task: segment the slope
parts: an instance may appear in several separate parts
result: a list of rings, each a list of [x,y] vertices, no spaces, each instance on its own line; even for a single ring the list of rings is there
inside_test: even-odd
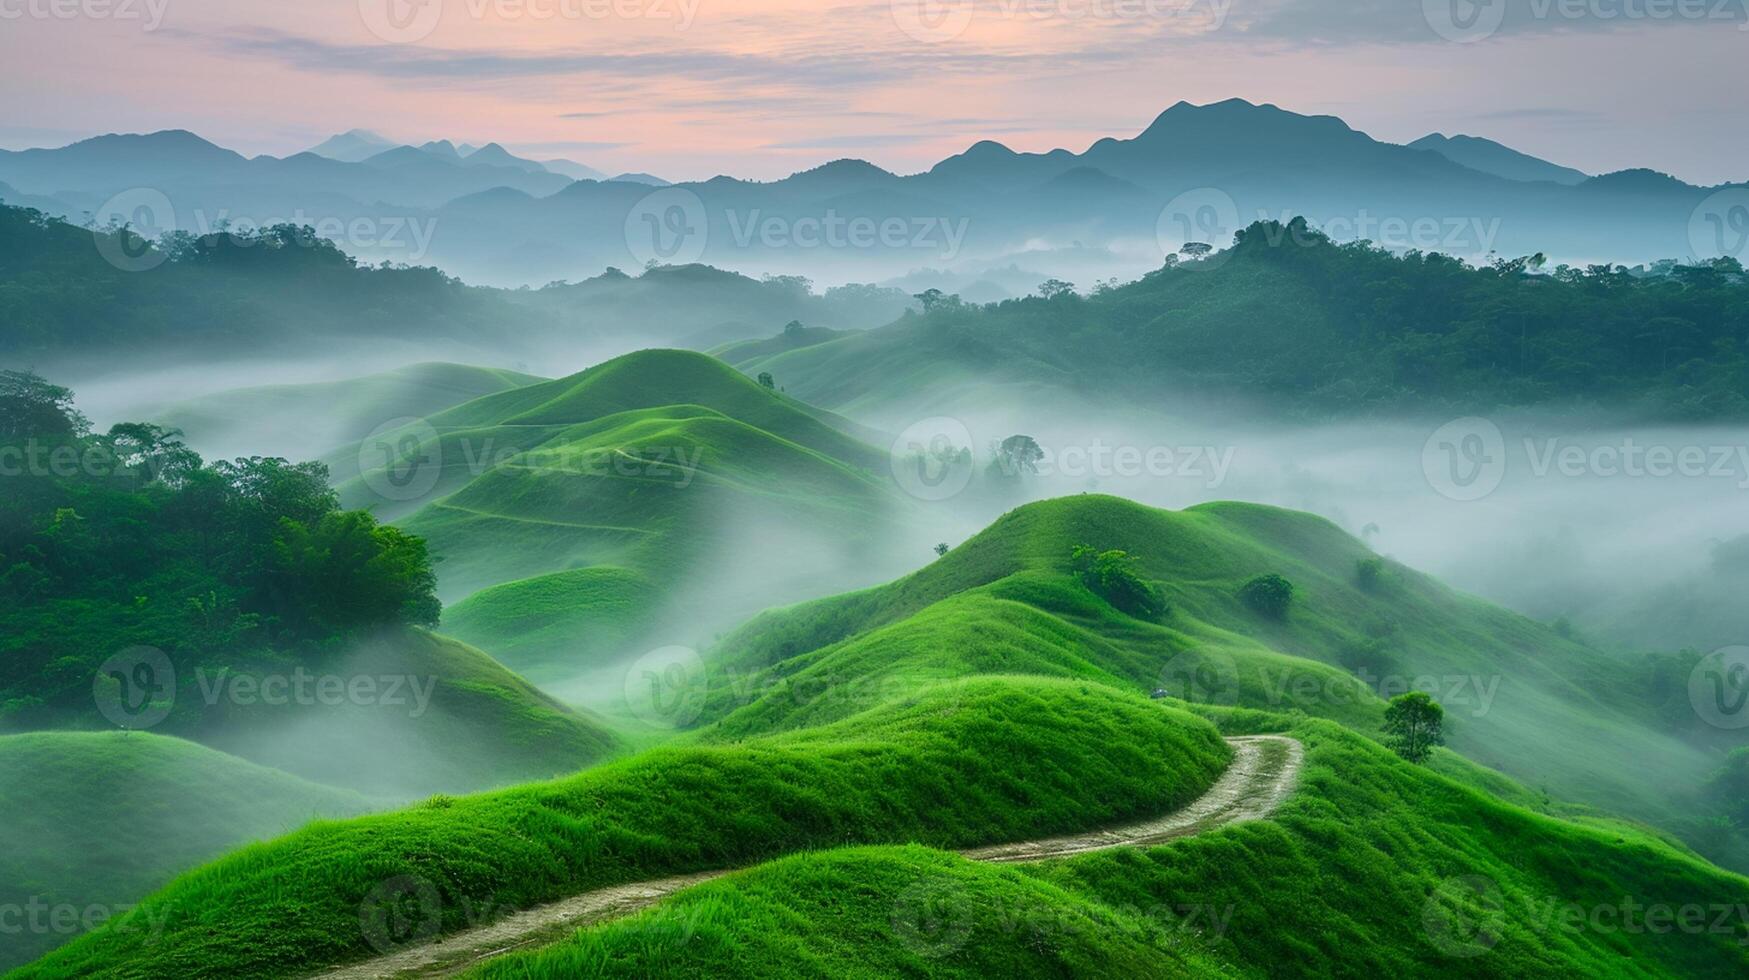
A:
[[[249,841],[282,835],[315,817],[347,817],[369,809],[366,798],[347,791],[321,786],[183,740],[140,733],[52,733],[0,736],[0,826],[5,826],[7,846],[0,853],[0,906],[22,910],[0,947],[0,970],[21,964],[113,917],[122,919],[137,900],[183,871]],[[134,924],[148,931],[152,924],[142,918]]]
[[[705,736],[729,738],[831,720],[863,696],[883,697],[917,683],[990,670],[1076,677],[1148,690],[1159,686],[1190,701],[1302,712],[1375,733],[1386,698],[1413,688],[1426,690],[1446,705],[1449,744],[1467,756],[1565,798],[1650,822],[1697,840],[1708,839],[1698,789],[1720,761],[1715,751],[1681,740],[1647,703],[1642,676],[1631,662],[1574,644],[1539,624],[1461,593],[1392,562],[1375,578],[1362,578],[1359,563],[1374,557],[1364,545],[1319,517],[1261,506],[1220,502],[1169,513],[1112,497],[1081,495],[1019,507],[939,561],[887,586],[766,613],[722,641],[704,720],[721,719]],[[1079,543],[1138,555],[1142,573],[1161,587],[1172,611],[1157,624],[1126,616],[1082,585],[1068,570],[1069,551]],[[1254,611],[1235,595],[1245,581],[1263,574],[1283,574],[1296,590],[1285,619]],[[1738,864],[1746,855],[1729,846],[1715,856]]]

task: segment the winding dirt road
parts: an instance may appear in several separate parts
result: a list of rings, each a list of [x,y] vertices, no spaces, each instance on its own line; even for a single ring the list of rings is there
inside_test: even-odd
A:
[[[959,851],[967,859],[990,862],[1027,862],[1069,856],[1118,847],[1151,845],[1270,815],[1294,789],[1305,752],[1299,741],[1282,736],[1264,735],[1227,738],[1235,753],[1229,766],[1208,791],[1181,809],[1147,822],[1082,834]],[[626,916],[649,906],[682,889],[726,875],[730,871],[713,871],[603,888],[506,917],[495,922],[366,961],[315,975],[323,980],[399,980],[454,976],[490,958],[562,940],[577,928]]]

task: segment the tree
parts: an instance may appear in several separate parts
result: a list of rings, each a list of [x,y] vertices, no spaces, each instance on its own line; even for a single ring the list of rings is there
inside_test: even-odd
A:
[[[1022,434],[1016,434],[1005,439],[994,448],[991,470],[998,475],[1010,478],[1018,477],[1023,472],[1038,473],[1037,465],[1044,457],[1043,450],[1032,437]]]
[[[52,384],[30,371],[0,370],[0,439],[25,439],[34,438],[67,439],[83,435],[89,428],[89,423],[73,406],[71,389]]]
[[[1444,744],[1443,731],[1444,708],[1426,692],[1412,691],[1392,699],[1386,711],[1383,729],[1387,736],[1386,742],[1399,756],[1413,763],[1421,763],[1430,756],[1433,748]]]
[[[759,385],[767,389],[774,390],[776,386],[772,374],[768,372],[761,372],[758,376],[757,381]]]
[[[933,549],[935,554],[939,557],[943,557],[949,552],[950,547],[947,543],[943,542],[935,545]]]
[[[1277,619],[1285,619],[1294,599],[1295,589],[1291,582],[1279,574],[1266,574],[1252,578],[1238,590],[1237,596],[1245,605],[1262,614]]]
[[[1074,284],[1057,278],[1051,278],[1040,284],[1038,290],[1041,296],[1048,300],[1073,293]]]
[[[1181,247],[1180,252],[1191,260],[1200,260],[1213,252],[1213,246],[1207,243],[1199,242],[1188,242]]]
[[[1071,552],[1071,568],[1087,588],[1119,610],[1141,619],[1157,620],[1169,611],[1163,595],[1159,589],[1143,578],[1135,570],[1138,559],[1124,551],[1115,549],[1102,551],[1087,545],[1076,545]]]
[[[1380,583],[1384,570],[1383,559],[1376,556],[1364,557],[1356,560],[1356,580],[1359,587],[1367,591],[1373,591]]]
[[[1749,829],[1749,746],[1735,748],[1727,755],[1725,763],[1703,785],[1703,792],[1706,798],[1719,807],[1724,818],[1734,827]]]
[[[935,288],[929,288],[913,296],[919,303],[923,312],[927,314],[944,305],[947,297],[942,290]]]
[[[792,341],[801,338],[805,329],[804,325],[798,320],[791,319],[783,328],[782,335],[787,339]]]

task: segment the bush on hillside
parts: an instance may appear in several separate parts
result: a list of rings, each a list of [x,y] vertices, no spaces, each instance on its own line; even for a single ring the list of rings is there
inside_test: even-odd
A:
[[[1291,582],[1281,575],[1271,573],[1255,577],[1245,583],[1238,591],[1237,596],[1247,606],[1259,613],[1277,619],[1285,619],[1294,600],[1295,589]]]
[[[1071,566],[1086,587],[1121,611],[1141,619],[1156,620],[1166,615],[1169,608],[1160,590],[1137,573],[1134,566],[1139,559],[1121,550],[1100,551],[1088,545],[1077,545],[1071,553]]]

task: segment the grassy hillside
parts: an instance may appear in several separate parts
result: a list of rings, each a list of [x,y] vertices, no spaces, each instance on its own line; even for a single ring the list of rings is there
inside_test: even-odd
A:
[[[344,501],[373,508],[428,541],[439,564],[439,594],[455,603],[455,630],[541,683],[564,681],[638,646],[695,640],[667,636],[667,626],[737,619],[798,588],[824,591],[819,577],[833,570],[866,568],[878,533],[900,503],[883,474],[887,462],[854,424],[761,387],[711,357],[682,351],[645,351],[621,357],[571,377],[482,397],[431,417],[406,431],[419,494],[394,493],[384,471],[356,474],[357,453],[337,453],[333,463]],[[695,598],[707,582],[716,608]]]
[[[19,965],[95,927],[100,920],[84,916],[94,904],[104,916],[124,916],[133,903],[177,874],[247,842],[279,836],[317,817],[343,817],[366,811],[368,801],[355,793],[314,784],[183,740],[140,733],[51,733],[0,736],[0,826],[4,826],[6,845],[0,852],[0,906],[28,908],[33,899],[46,908],[36,920],[12,920],[0,948],[0,969]],[[76,908],[76,922],[48,909]],[[142,916],[133,923],[148,931],[152,923]]]
[[[927,568],[887,586],[767,613],[723,640],[705,722],[721,717],[720,734],[737,735],[814,723],[842,710],[843,699],[821,701],[814,692],[864,689],[989,670],[1080,677],[1147,690],[1159,686],[1194,701],[1303,713],[1336,720],[1366,732],[1377,731],[1386,697],[1415,687],[1445,703],[1447,738],[1460,753],[1561,797],[1703,837],[1698,788],[1721,761],[1716,753],[1678,738],[1648,705],[1643,677],[1631,663],[1570,642],[1540,624],[1455,591],[1409,569],[1387,562],[1372,585],[1362,582],[1357,562],[1374,557],[1365,546],[1319,517],[1267,507],[1220,502],[1170,513],[1108,496],[1082,495],[1020,507]],[[1126,550],[1164,593],[1173,611],[1158,623],[1136,620],[1091,593],[1069,574],[1068,555],[1077,543]],[[1237,598],[1238,588],[1253,576],[1274,573],[1287,577],[1297,589],[1291,612],[1281,620],[1254,611]]]
[[[293,976],[372,953],[358,910],[379,885],[411,877],[437,890],[445,932],[473,923],[468,919],[551,900],[615,882],[751,863],[798,850],[855,842],[924,842],[942,847],[1024,839],[1169,811],[1201,793],[1223,770],[1230,752],[1209,723],[1177,710],[1095,685],[1041,679],[989,678],[928,690],[808,732],[757,739],[731,746],[658,749],[566,779],[461,799],[443,798],[403,812],[316,824],[276,842],[249,847],[179,879],[144,902],[141,913],[164,920],[155,938],[113,928],[85,937],[14,976]]]
[[[172,403],[142,414],[153,421],[182,430],[189,444],[204,454],[222,458],[240,455],[267,454],[309,459],[349,441],[355,443],[376,428],[399,418],[424,417],[488,394],[543,381],[537,377],[507,370],[433,361],[341,381],[301,384],[280,384],[237,388]]]
[[[443,792],[468,792],[567,774],[604,759],[620,746],[617,739],[600,719],[561,704],[473,646],[419,629],[384,632],[354,646],[341,660],[316,674],[345,680],[370,679],[373,693],[369,698],[306,699],[305,703],[225,705],[222,721],[207,726],[198,737],[220,749],[320,782],[352,788],[397,801]],[[276,670],[237,670],[238,676],[274,676]],[[200,696],[199,679],[188,686],[187,696]],[[206,677],[209,688],[219,684],[217,671]]]
[[[988,867],[924,848],[857,848],[791,857],[690,889],[635,917],[580,931],[566,943],[489,962],[468,976],[490,978],[765,976],[1061,976],[1122,978],[1199,976],[1734,977],[1749,969],[1749,922],[1742,913],[1749,882],[1630,830],[1593,828],[1540,816],[1405,762],[1368,740],[1329,722],[1217,711],[1229,728],[1285,728],[1309,750],[1299,790],[1271,820],[1229,827],[1148,849],[1118,849],[1031,866]]]
[[[1740,419],[1749,413],[1749,367],[1739,346],[1749,322],[1749,286],[1735,260],[1637,277],[1618,267],[1562,268],[1531,276],[1522,259],[1476,269],[1437,253],[1396,256],[1365,242],[1338,246],[1314,230],[1264,221],[1240,232],[1233,248],[1206,262],[1171,265],[1121,287],[980,306],[948,300],[873,331],[797,346],[728,352],[733,364],[749,373],[770,372],[798,397],[838,410],[869,414],[900,405],[988,405],[990,383],[1066,391],[1103,406],[1198,401],[1255,411],[1272,420],[1384,414],[1457,415],[1531,406],[1603,408],[1671,420]]]

